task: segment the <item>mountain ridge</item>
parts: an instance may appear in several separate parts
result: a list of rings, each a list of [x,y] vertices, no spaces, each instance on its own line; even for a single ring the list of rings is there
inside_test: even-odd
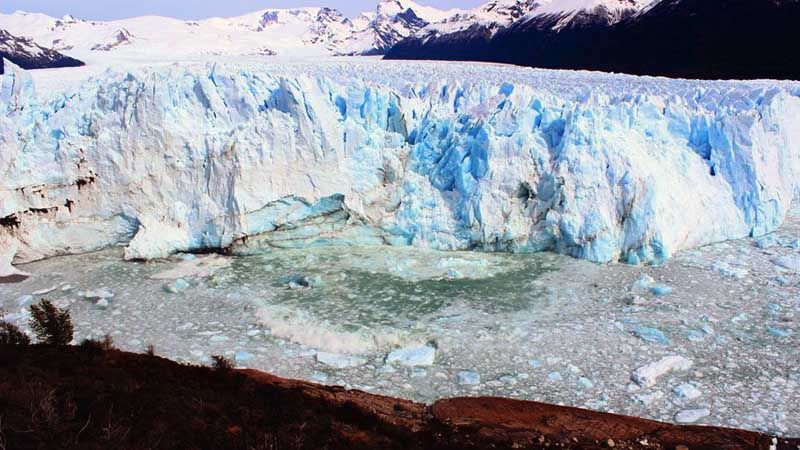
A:
[[[0,28],[0,74],[4,74],[5,66],[4,59],[8,60],[14,64],[24,69],[32,69],[62,67],[74,67],[84,65],[81,61],[66,56],[54,50],[45,48],[39,45],[30,39],[17,37]]]

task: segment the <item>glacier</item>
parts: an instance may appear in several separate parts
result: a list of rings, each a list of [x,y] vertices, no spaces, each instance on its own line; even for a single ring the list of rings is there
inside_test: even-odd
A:
[[[597,262],[658,263],[681,250],[730,239],[767,234],[780,226],[794,198],[800,197],[800,84],[789,82],[688,81],[582,72],[541,70],[481,64],[350,61],[298,63],[236,63],[221,61],[112,69],[58,89],[38,89],[31,74],[8,63],[0,85],[0,275],[16,271],[12,264],[124,245],[126,259],[157,259],[177,252],[225,249],[237,255],[319,245],[407,245],[434,249],[523,252],[552,251]]]

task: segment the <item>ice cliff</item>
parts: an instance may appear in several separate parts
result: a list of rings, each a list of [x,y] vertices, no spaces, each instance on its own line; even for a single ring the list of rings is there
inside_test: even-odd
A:
[[[37,93],[29,73],[12,66],[0,80],[0,266],[52,256],[124,245],[126,258],[157,258],[178,251],[223,247],[239,254],[293,246],[383,244],[494,251],[555,251],[595,261],[658,262],[678,250],[723,240],[771,232],[781,223],[793,198],[800,193],[800,89],[797,84],[762,82],[699,82],[464,64],[353,62],[324,64],[178,65],[105,73],[70,89]]]

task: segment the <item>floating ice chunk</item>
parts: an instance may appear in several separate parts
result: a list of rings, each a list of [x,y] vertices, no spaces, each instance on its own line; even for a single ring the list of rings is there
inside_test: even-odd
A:
[[[655,328],[640,326],[633,330],[635,335],[641,339],[652,343],[656,343],[664,345],[670,345],[670,341],[663,332]]]
[[[637,306],[647,305],[647,300],[639,295],[633,294],[628,294],[624,299],[625,301],[628,305]]]
[[[780,257],[772,258],[771,262],[776,265],[790,271],[800,273],[800,256],[784,256]]]
[[[712,270],[719,273],[724,276],[741,280],[747,277],[749,273],[748,270],[740,267],[734,267],[729,264],[725,262],[715,262],[711,267]]]
[[[382,365],[377,371],[378,373],[385,374],[389,374],[396,373],[397,370],[391,365],[387,364]]]
[[[386,363],[391,364],[397,364],[410,367],[419,366],[429,366],[433,364],[435,359],[436,351],[434,347],[427,345],[404,348],[390,352],[386,358]]]
[[[328,381],[329,377],[326,373],[322,372],[314,372],[311,377],[311,381],[313,381],[319,383],[325,383]]]
[[[757,239],[755,243],[756,247],[763,249],[767,249],[775,246],[779,243],[777,237],[773,234],[768,234],[770,235],[763,236]]]
[[[697,330],[689,330],[686,334],[686,336],[689,341],[696,342],[701,342],[705,340],[707,333],[702,332]]]
[[[646,274],[642,274],[639,279],[632,284],[630,288],[631,293],[636,294],[650,293],[657,296],[669,295],[673,289],[665,284],[656,282],[653,278]]]
[[[549,380],[554,382],[558,381],[562,381],[563,378],[560,372],[554,371],[549,373],[547,377],[548,379]]]
[[[22,295],[16,299],[16,302],[18,306],[26,306],[32,303],[33,303],[34,299],[33,295]]]
[[[235,357],[235,361],[240,362],[245,362],[253,359],[254,355],[253,354],[246,351],[237,351],[234,356]]]
[[[688,383],[684,383],[675,387],[673,391],[674,391],[678,398],[685,400],[693,400],[700,397],[702,393],[699,389],[692,384]]]
[[[57,286],[51,286],[53,287],[41,289],[33,292],[32,291],[32,295],[36,296],[43,295],[50,293],[54,291],[59,287]]]
[[[702,408],[700,409],[695,409],[683,410],[677,413],[674,418],[676,422],[681,423],[694,423],[701,419],[706,417],[711,414],[710,410],[706,408]]]
[[[156,280],[175,280],[183,278],[190,278],[194,277],[201,278],[212,276],[218,271],[230,265],[231,259],[215,254],[183,260],[177,263],[173,268],[151,275],[150,278]]]
[[[661,391],[656,391],[646,394],[638,394],[635,396],[636,400],[645,406],[650,406],[650,405],[664,397],[664,393]]]
[[[168,283],[163,286],[164,291],[175,294],[181,292],[190,287],[190,284],[186,281],[182,279],[178,279],[174,281],[169,283]]]
[[[767,326],[767,331],[772,335],[779,338],[783,338],[790,337],[792,333],[791,330],[777,327],[773,326]]]
[[[460,371],[457,375],[457,380],[459,384],[464,385],[476,385],[480,384],[480,379],[481,379],[479,374],[473,371]]]
[[[316,288],[321,287],[325,284],[320,276],[311,277],[304,275],[295,274],[283,277],[278,281],[291,289],[310,288]]]
[[[428,372],[424,369],[420,367],[415,367],[412,369],[411,376],[413,378],[419,378],[426,377]]]
[[[635,370],[632,374],[631,379],[637,384],[642,387],[650,387],[656,384],[658,378],[672,371],[685,371],[692,367],[692,361],[682,356],[673,355],[665,357],[660,360],[641,367]]]
[[[100,308],[103,309],[104,309],[108,308],[109,304],[109,302],[107,298],[102,298],[96,302],[95,305]]]
[[[582,387],[588,389],[590,389],[594,387],[594,383],[589,379],[585,377],[580,377],[578,380],[578,384]]]
[[[669,286],[662,283],[657,283],[649,287],[650,293],[657,296],[664,296],[669,294],[674,290]]]
[[[630,290],[635,293],[644,293],[649,292],[650,288],[655,282],[653,278],[646,274],[642,274],[639,279],[632,284]]]
[[[108,290],[104,289],[94,290],[87,291],[82,295],[88,300],[104,300],[109,299],[114,297],[114,293]]]
[[[357,367],[366,364],[367,360],[365,358],[357,356],[352,356],[326,352],[317,352],[315,357],[317,361],[328,366],[339,369]]]

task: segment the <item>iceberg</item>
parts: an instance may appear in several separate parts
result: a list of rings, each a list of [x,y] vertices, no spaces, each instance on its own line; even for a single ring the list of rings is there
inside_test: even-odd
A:
[[[741,237],[764,235],[778,228],[800,187],[800,84],[787,82],[706,82],[470,64],[344,61],[340,62],[265,64],[201,63],[113,70],[58,89],[37,90],[32,76],[12,64],[0,82],[0,272],[11,272],[11,264],[123,245],[128,259],[149,259],[203,249],[223,249],[237,254],[322,245],[409,245],[440,250],[553,251],[598,262],[658,263],[683,249]]]

